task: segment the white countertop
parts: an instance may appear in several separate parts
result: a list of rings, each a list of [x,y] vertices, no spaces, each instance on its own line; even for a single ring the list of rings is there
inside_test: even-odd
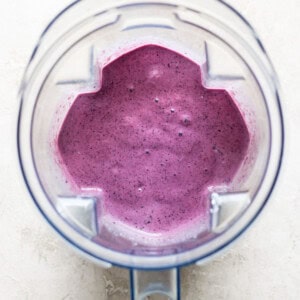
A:
[[[24,184],[19,169],[16,150],[16,125],[19,102],[16,96],[21,77],[37,38],[47,24],[71,0],[13,0],[7,1],[1,0],[0,5],[0,146],[0,186],[2,194],[0,204],[0,299],[63,299],[67,300],[76,299],[92,300],[97,299],[128,299],[128,271],[115,268],[104,270],[83,259],[66,246],[44,221],[33,204]],[[300,299],[300,128],[300,0],[265,0],[230,0],[229,3],[233,5],[247,18],[257,31],[267,49],[277,71],[283,88],[283,96],[282,100],[287,134],[283,168],[277,186],[267,207],[249,231],[227,251],[202,267],[189,267],[184,269],[182,275],[182,295],[184,300],[211,299],[215,300],[224,299],[236,300],[293,299]]]

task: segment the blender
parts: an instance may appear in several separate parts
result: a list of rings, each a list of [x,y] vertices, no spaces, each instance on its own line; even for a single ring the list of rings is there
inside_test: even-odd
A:
[[[263,45],[250,25],[239,13],[225,3],[217,0],[185,1],[178,0],[152,1],[118,0],[113,2],[105,1],[87,0],[74,2],[59,14],[44,31],[34,50],[23,79],[19,93],[21,102],[18,124],[18,151],[23,176],[33,200],[45,219],[62,238],[82,254],[104,268],[118,266],[130,269],[131,293],[133,299],[143,299],[152,294],[161,294],[173,299],[180,299],[180,267],[189,264],[201,264],[236,240],[252,223],[267,203],[278,177],[283,151],[284,136],[277,77]],[[99,70],[108,60],[112,60],[120,50],[127,51],[149,43],[160,45],[184,53],[198,61],[203,71],[203,84],[207,87],[224,89],[232,94],[246,122],[250,136],[250,143],[247,155],[233,181],[227,186],[212,187],[210,193],[209,230],[179,243],[150,244],[133,242],[124,235],[113,233],[102,224],[96,211],[97,203],[102,200],[99,191],[93,188],[74,192],[57,160],[55,139],[67,113],[78,94],[99,89]]]

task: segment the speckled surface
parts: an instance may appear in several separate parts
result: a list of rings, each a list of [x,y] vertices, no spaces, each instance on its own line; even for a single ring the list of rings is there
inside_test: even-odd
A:
[[[18,105],[16,94],[22,73],[38,36],[51,18],[70,1],[66,0],[44,1],[33,0],[21,1],[0,1],[0,39],[1,43],[0,54],[1,103],[0,110],[0,185],[2,193],[0,204],[0,236],[1,240],[0,253],[0,294],[2,299],[74,299],[97,300],[128,299],[128,271],[117,269],[103,270],[81,258],[64,244],[42,219],[31,201],[21,177],[17,161],[15,135]],[[284,94],[283,104],[286,120],[286,149],[283,169],[278,184],[266,209],[248,232],[227,251],[202,267],[189,267],[182,270],[182,289],[183,299],[231,299],[235,300],[270,299],[299,299],[300,291],[300,204],[299,200],[300,156],[299,130],[300,124],[299,113],[300,109],[299,94],[300,67],[298,58],[300,50],[299,19],[300,4],[299,0],[288,0],[284,2],[279,0],[257,1],[230,0],[229,2],[242,12],[258,31],[272,59],[280,77]]]
[[[82,188],[97,188],[102,190],[102,203],[97,206],[100,222],[105,215],[111,215],[113,224],[121,227],[120,222],[140,231],[159,234],[186,239],[192,234],[207,230],[209,222],[209,187],[229,184],[246,156],[249,140],[249,134],[244,120],[234,100],[225,90],[203,88],[200,66],[183,56],[168,49],[153,45],[145,45],[118,58],[103,69],[101,89],[95,93],[82,94],[78,96],[69,111],[58,134],[57,141],[61,162],[68,170],[67,178],[71,176],[70,182],[74,182],[73,189]]]

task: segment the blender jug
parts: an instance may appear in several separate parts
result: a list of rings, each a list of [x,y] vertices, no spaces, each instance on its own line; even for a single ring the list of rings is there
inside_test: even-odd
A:
[[[283,151],[283,122],[281,112],[277,78],[265,50],[253,29],[241,15],[222,1],[211,0],[191,1],[171,0],[146,2],[131,0],[105,1],[88,0],[74,2],[57,16],[44,31],[33,53],[25,73],[20,90],[21,105],[18,126],[18,145],[19,157],[24,179],[36,205],[49,224],[70,244],[87,257],[107,269],[113,265],[129,268],[131,276],[132,299],[143,299],[150,294],[159,293],[174,299],[180,299],[179,267],[193,263],[199,264],[231,243],[253,222],[268,200],[277,179]],[[124,234],[110,231],[97,211],[97,206],[102,200],[101,192],[96,188],[74,190],[65,176],[66,171],[57,159],[56,138],[65,116],[78,94],[99,90],[101,71],[103,65],[117,57],[115,53],[125,52],[146,44],[155,44],[174,50],[191,58],[201,66],[203,85],[209,88],[220,88],[230,92],[246,122],[251,137],[247,154],[233,181],[227,186],[211,186],[209,193],[209,223],[206,229],[178,242],[163,242],[156,237],[146,236],[144,240],[134,241]]]

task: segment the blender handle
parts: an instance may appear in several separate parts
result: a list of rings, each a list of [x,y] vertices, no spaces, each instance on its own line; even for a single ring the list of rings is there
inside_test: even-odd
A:
[[[131,269],[130,272],[131,296],[131,300],[141,300],[148,299],[145,297],[155,294],[159,294],[164,295],[168,297],[172,300],[180,300],[180,268],[172,268],[174,269],[160,270],[151,270],[153,271],[145,270],[139,270]]]

